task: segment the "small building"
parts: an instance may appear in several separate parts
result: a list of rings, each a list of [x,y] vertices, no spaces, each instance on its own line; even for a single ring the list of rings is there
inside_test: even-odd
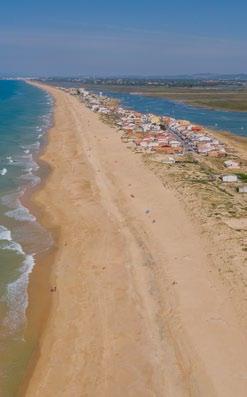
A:
[[[175,140],[169,140],[169,145],[172,147],[180,147],[181,145],[181,143],[179,141]]]
[[[201,126],[193,125],[192,124],[191,129],[192,131],[196,132],[200,132],[203,128]]]
[[[207,156],[212,157],[225,157],[226,155],[225,151],[222,151],[221,149],[219,150],[213,150],[208,152],[207,155]]]
[[[197,139],[194,140],[197,140],[199,142],[212,142],[212,140],[209,136],[203,135],[197,135]]]
[[[156,148],[156,152],[158,153],[169,154],[178,154],[183,152],[183,148],[181,147],[172,147],[168,145],[166,146],[159,146]]]
[[[159,116],[151,115],[150,118],[151,123],[154,124],[160,124],[161,122],[161,118]]]
[[[239,186],[237,189],[238,192],[241,193],[247,193],[247,185],[241,185],[243,186]]]
[[[211,144],[209,143],[198,143],[197,146],[197,152],[200,154],[206,154],[210,151],[214,149],[213,148]]]
[[[230,175],[223,175],[221,178],[223,182],[231,183],[233,182],[237,182],[238,180],[238,179],[237,175],[233,174],[228,174]]]
[[[240,167],[239,163],[233,160],[228,160],[224,162],[224,166],[227,168],[233,169],[238,168]]]
[[[91,109],[92,109],[93,112],[98,112],[99,108],[99,105],[93,105]]]

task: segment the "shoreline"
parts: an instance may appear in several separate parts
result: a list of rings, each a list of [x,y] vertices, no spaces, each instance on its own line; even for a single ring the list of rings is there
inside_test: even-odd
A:
[[[39,156],[43,151],[45,141],[44,137],[50,126],[52,108],[51,100],[45,91],[38,90],[23,82],[14,82],[10,84],[6,83],[6,92],[11,94],[6,96],[6,111],[8,116],[8,98],[14,98],[11,106],[14,116],[5,125],[5,107],[3,103],[3,147],[1,161],[3,161],[9,173],[1,191],[2,201],[1,213],[3,229],[7,231],[7,235],[2,235],[2,244],[6,238],[6,247],[11,256],[6,258],[3,250],[3,269],[1,290],[2,294],[1,316],[2,320],[1,328],[2,332],[1,345],[1,387],[2,393],[8,395],[17,394],[24,378],[28,364],[38,337],[41,319],[42,306],[44,299],[40,300],[31,280],[35,279],[35,285],[42,284],[42,270],[36,278],[36,263],[38,268],[40,263],[45,260],[50,244],[49,237],[36,220],[38,212],[31,202],[31,196],[42,186],[47,170],[43,163],[39,160]],[[5,143],[4,124],[6,129],[12,130]],[[28,313],[33,305],[32,314]],[[30,297],[30,288],[32,284],[32,293]],[[18,262],[18,268],[14,269]]]
[[[26,191],[21,201],[35,217],[41,226],[45,228],[51,235],[53,240],[52,246],[46,251],[39,254],[35,257],[35,265],[29,277],[28,294],[29,303],[26,314],[27,318],[27,326],[24,334],[27,339],[35,337],[35,347],[32,353],[22,381],[16,394],[21,397],[25,396],[30,378],[31,378],[39,358],[43,334],[46,327],[54,300],[50,292],[50,288],[55,284],[55,278],[52,271],[52,267],[58,250],[59,240],[59,227],[52,228],[49,219],[49,217],[46,212],[45,205],[41,205],[36,202],[36,197],[46,186],[53,171],[51,165],[43,159],[45,155],[49,141],[49,137],[51,132],[54,127],[55,99],[52,95],[54,101],[53,106],[53,114],[51,124],[42,139],[43,141],[39,151],[34,158],[35,162],[42,168],[46,168],[46,174],[38,185]],[[26,80],[26,83],[34,86],[47,93],[48,91],[41,86],[38,87]]]
[[[107,396],[156,395],[180,396],[197,395],[203,396],[214,395],[231,396],[234,389],[240,397],[245,395],[246,383],[231,376],[231,369],[240,373],[244,367],[243,336],[241,327],[231,304],[226,310],[221,311],[219,302],[229,298],[203,248],[203,244],[173,193],[163,187],[155,176],[145,168],[140,159],[128,151],[113,128],[103,124],[97,117],[74,98],[54,88],[46,87],[49,92],[53,92],[57,99],[54,126],[49,132],[49,141],[42,159],[49,162],[53,169],[41,191],[37,192],[34,202],[45,211],[42,215],[49,229],[59,226],[59,245],[51,270],[52,277],[56,277],[57,293],[52,299],[49,315],[40,339],[40,348],[26,383],[25,396],[30,397],[79,395],[83,389],[87,395]],[[223,320],[214,325],[214,320],[202,323],[201,316],[218,316]],[[231,348],[234,343],[234,356],[227,362]],[[145,211],[151,207],[151,215]],[[49,199],[51,204],[44,209]],[[224,350],[217,348],[222,344]]]
[[[46,326],[51,308],[52,302],[52,298],[50,292],[50,287],[56,282],[52,276],[52,266],[58,248],[59,234],[59,230],[51,228],[48,217],[46,213],[45,207],[36,204],[35,198],[45,186],[50,177],[52,170],[51,166],[41,158],[45,155],[47,146],[49,142],[49,134],[53,127],[54,123],[53,121],[43,137],[43,141],[39,151],[34,158],[35,161],[46,174],[41,178],[41,182],[36,186],[27,190],[22,197],[21,202],[35,217],[40,225],[46,229],[51,234],[53,241],[52,246],[42,253],[35,255],[35,265],[29,277],[28,296],[29,301],[26,313],[27,321],[27,326],[25,330],[24,337],[28,339],[34,340],[34,349],[32,353],[22,381],[18,389],[17,395],[21,397],[25,395],[26,389],[35,367],[38,360],[42,335]]]

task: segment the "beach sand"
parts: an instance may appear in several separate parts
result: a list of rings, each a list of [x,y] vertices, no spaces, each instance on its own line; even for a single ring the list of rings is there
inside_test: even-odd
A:
[[[227,286],[222,283],[217,270],[222,258],[209,256],[208,244],[174,192],[163,184],[145,165],[140,156],[133,154],[123,145],[115,129],[108,126],[75,98],[57,89],[48,86],[44,88],[53,95],[56,101],[54,126],[49,133],[49,143],[42,158],[53,168],[47,182],[34,197],[35,205],[45,212],[45,225],[58,231],[58,247],[52,268],[52,283],[58,288],[53,294],[47,284],[47,294],[52,294],[52,302],[48,320],[41,338],[39,352],[25,392],[26,397],[81,396],[103,397],[200,396],[245,397],[247,388],[247,353],[246,330],[232,301]]]

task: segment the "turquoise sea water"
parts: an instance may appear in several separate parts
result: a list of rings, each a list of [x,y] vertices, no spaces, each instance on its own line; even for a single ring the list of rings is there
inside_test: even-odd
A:
[[[120,100],[123,106],[144,113],[153,113],[159,115],[167,115],[179,119],[183,119],[206,126],[207,127],[224,131],[228,131],[234,134],[247,137],[247,112],[224,111],[195,107],[182,103],[160,98],[151,97],[127,93],[119,93],[107,91],[104,91],[104,94]]]
[[[28,304],[27,288],[30,274],[35,264],[35,258],[36,254],[48,249],[52,243],[51,237],[48,232],[41,227],[33,215],[22,203],[22,199],[27,190],[39,184],[42,173],[36,160],[44,134],[51,124],[52,110],[52,100],[48,94],[22,81],[0,81],[0,366],[0,395],[6,397],[15,396],[15,388],[21,378],[28,359],[28,347],[24,337],[24,332],[26,324],[26,311]]]

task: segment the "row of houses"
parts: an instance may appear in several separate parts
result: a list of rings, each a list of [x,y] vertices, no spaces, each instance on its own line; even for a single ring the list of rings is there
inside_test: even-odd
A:
[[[182,154],[184,151],[184,146],[182,140],[180,139],[166,127],[163,121],[163,118],[152,114],[146,114],[122,108],[118,103],[110,98],[103,96],[102,94],[98,95],[89,92],[81,88],[78,93],[85,104],[93,111],[105,115],[109,115],[113,117],[116,125],[122,133],[122,140],[136,151],[149,153],[154,152],[172,154]]]
[[[123,133],[122,139],[126,142],[131,144],[137,151],[156,152],[171,154],[181,154],[187,151],[192,151],[202,155],[218,157],[226,156],[226,149],[225,145],[209,133],[201,126],[192,124],[186,120],[177,120],[173,118],[151,114],[144,114],[123,108],[115,101],[110,98],[103,96],[100,92],[99,96],[82,88],[80,89],[73,89],[69,92],[74,95],[79,95],[90,109],[101,114],[114,116],[116,124]]]
[[[200,154],[205,155],[216,157],[222,157],[227,155],[225,145],[213,136],[206,131],[202,126],[192,124],[188,121],[184,120],[178,120],[170,119],[168,122],[168,128],[178,136],[180,137],[183,142],[184,142],[188,149],[196,152]]]
[[[162,117],[156,116],[152,114],[143,114],[119,108],[116,112],[120,115],[120,119],[117,124],[123,133],[122,138],[124,142],[132,143],[136,151],[143,152],[154,152],[170,154],[182,154],[184,151],[184,146],[180,139],[177,139],[176,135],[167,129],[162,121]]]
[[[82,89],[69,89],[70,94],[79,96],[81,101],[85,103],[88,108],[97,113],[111,117],[116,125],[122,133],[121,140],[136,152],[152,153],[172,155],[180,155],[190,151],[202,155],[214,157],[225,157],[227,153],[225,145],[208,132],[205,128],[199,125],[195,125],[185,120],[177,120],[173,118],[165,116],[159,116],[152,114],[145,114],[121,107],[118,101],[105,96],[101,92],[99,95]],[[228,174],[220,176],[223,183],[234,183],[238,182],[238,178],[236,174]],[[234,169],[240,168],[240,164],[236,161],[227,159],[224,163],[225,168]],[[246,185],[238,187],[240,193],[246,193]],[[169,157],[169,162],[175,161],[173,157]]]

